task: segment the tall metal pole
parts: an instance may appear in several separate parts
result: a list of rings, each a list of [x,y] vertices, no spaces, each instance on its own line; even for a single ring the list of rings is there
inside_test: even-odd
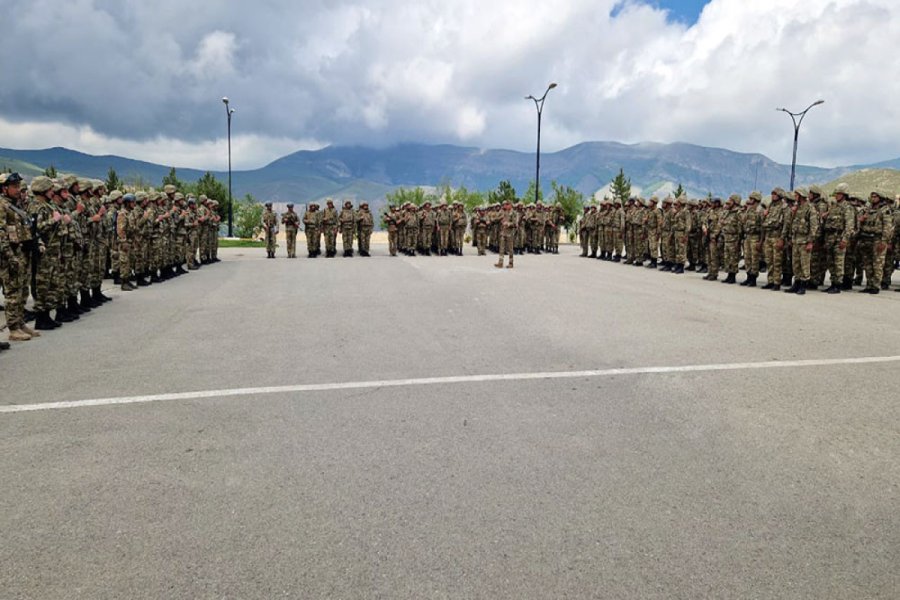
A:
[[[797,155],[798,145],[799,129],[803,119],[808,111],[813,107],[824,103],[824,100],[818,100],[812,104],[803,111],[798,113],[791,112],[784,108],[777,108],[776,110],[784,112],[791,116],[794,127],[793,154],[791,169],[790,186],[790,191],[794,190]]]
[[[546,97],[550,90],[558,86],[556,83],[551,83],[541,98],[538,99],[531,95],[527,96],[526,99],[530,99],[534,101],[537,112],[537,141],[536,164],[535,191],[534,200],[536,204],[539,198],[540,184],[539,180],[540,168],[540,148],[541,126],[541,121],[543,105]]]
[[[232,184],[232,170],[231,147],[231,120],[235,109],[229,107],[229,99],[225,96],[222,101],[225,105],[227,120],[228,154],[228,192],[229,196],[228,213],[228,238],[233,237],[233,207]]]

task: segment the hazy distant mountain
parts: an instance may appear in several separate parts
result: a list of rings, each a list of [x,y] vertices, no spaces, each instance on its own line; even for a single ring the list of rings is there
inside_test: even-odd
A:
[[[332,146],[315,151],[300,151],[281,158],[260,169],[232,173],[235,198],[251,192],[258,200],[307,202],[329,196],[369,201],[380,205],[385,193],[399,186],[432,186],[444,183],[476,190],[490,190],[505,178],[522,194],[534,176],[534,154],[503,150],[484,150],[459,146],[406,144],[383,149]],[[779,164],[760,154],[747,154],[687,144],[587,142],[553,153],[541,154],[541,180],[545,194],[549,194],[550,180],[569,185],[588,195],[599,192],[622,168],[635,186],[647,193],[667,193],[680,183],[693,195],[747,193],[754,189],[768,190],[777,185],[788,187],[791,166]],[[39,150],[0,150],[0,167],[17,160],[41,169],[53,163],[58,171],[71,172],[103,179],[112,166],[123,181],[139,181],[158,185],[170,167],[116,156],[93,156],[62,148]],[[806,166],[798,167],[797,184],[822,183],[866,167],[900,167],[900,158],[873,165],[828,169]],[[177,169],[180,178],[191,182],[203,174],[199,170]],[[223,181],[227,173],[214,172]]]

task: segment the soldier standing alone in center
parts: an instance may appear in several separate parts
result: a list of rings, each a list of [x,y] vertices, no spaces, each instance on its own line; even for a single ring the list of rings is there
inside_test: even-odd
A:
[[[507,268],[512,269],[514,265],[514,249],[515,239],[519,226],[519,218],[517,213],[512,210],[512,206],[509,200],[504,200],[500,219],[500,242],[498,262],[494,266],[498,268],[503,268],[504,256],[508,255],[509,259]]]
[[[344,257],[353,257],[353,239],[356,226],[356,217],[350,201],[345,201],[341,212],[339,216],[339,220],[341,232]]]

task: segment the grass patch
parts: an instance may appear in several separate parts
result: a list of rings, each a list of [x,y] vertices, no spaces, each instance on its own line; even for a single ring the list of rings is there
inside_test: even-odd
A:
[[[265,242],[248,239],[219,239],[219,248],[265,248]]]

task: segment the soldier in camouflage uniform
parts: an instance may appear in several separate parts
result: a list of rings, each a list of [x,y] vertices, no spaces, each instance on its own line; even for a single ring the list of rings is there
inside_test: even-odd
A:
[[[494,266],[498,268],[503,268],[504,256],[509,256],[507,268],[512,269],[514,266],[514,247],[516,234],[520,226],[518,213],[513,210],[510,202],[507,200],[503,202],[503,206],[500,217],[500,244],[498,261]]]
[[[827,266],[824,232],[821,225],[828,210],[828,201],[820,187],[812,184],[809,188],[809,203],[817,211],[820,225],[813,238],[813,248],[810,260],[810,282],[808,288],[814,290],[824,284],[825,273]]]
[[[320,248],[321,238],[321,219],[322,213],[319,212],[319,205],[316,203],[310,203],[303,217],[304,228],[307,242],[308,254],[308,258],[315,258],[319,256],[321,252]]]
[[[325,208],[322,214],[321,225],[325,240],[326,252],[326,258],[336,257],[336,243],[338,223],[338,214],[331,199],[327,199]]]
[[[683,274],[686,260],[687,260],[687,247],[690,233],[692,226],[692,215],[686,204],[686,196],[679,196],[676,200],[672,223],[675,246],[675,264],[672,272],[678,274]]]
[[[649,200],[649,207],[645,214],[643,225],[646,233],[648,254],[651,262],[646,267],[656,269],[658,264],[662,227],[662,213],[658,206],[659,201],[656,196],[652,196]]]
[[[119,273],[122,291],[132,291],[136,289],[131,283],[132,263],[130,254],[137,224],[133,214],[139,211],[136,207],[136,196],[130,193],[123,196],[123,205],[118,209],[116,225],[119,261]]]
[[[265,237],[267,258],[271,259],[275,259],[276,237],[278,223],[277,213],[273,212],[271,202],[265,202],[265,209],[261,218],[261,224]]]
[[[30,221],[26,213],[24,221],[17,205],[22,180],[18,173],[3,174],[3,179],[0,183],[0,283],[2,283],[5,302],[6,325],[9,330],[8,338],[9,342],[28,341],[32,339],[24,319],[25,304],[22,286],[28,277],[26,270],[26,248],[22,230],[29,226]]]
[[[353,240],[356,227],[356,216],[350,201],[345,201],[342,209],[339,215],[338,220],[340,226],[344,257],[353,257]]]
[[[582,216],[579,222],[579,238],[582,251],[580,257],[588,257],[590,240],[590,229],[591,225],[590,206],[584,206]]]
[[[299,215],[295,212],[293,203],[287,203],[287,212],[282,215],[281,223],[285,228],[287,251],[287,258],[296,258],[296,240],[300,222]]]
[[[438,254],[441,256],[446,256],[450,243],[450,234],[452,223],[452,216],[445,203],[442,203],[438,205],[435,221],[438,232]]]
[[[727,276],[723,283],[735,284],[740,255],[740,245],[742,233],[741,215],[739,211],[741,203],[741,196],[733,193],[728,199],[720,216],[719,227],[719,242],[722,247],[724,262],[723,266]]]
[[[759,272],[760,258],[762,246],[762,214],[758,207],[763,197],[759,191],[753,191],[748,197],[747,206],[742,216],[742,231],[744,242],[744,262],[747,273],[746,280],[739,285],[747,287],[756,287]]]
[[[854,212],[849,208],[849,190],[846,184],[838,184],[829,200],[827,209],[822,216],[821,228],[823,235],[823,244],[825,255],[826,268],[830,274],[830,285],[825,291],[830,294],[839,294],[844,286],[844,280],[845,254],[855,230]]]
[[[792,209],[791,225],[792,262],[795,276],[794,284],[785,292],[803,295],[810,285],[810,261],[815,238],[819,229],[819,217],[817,209],[808,202],[808,191],[804,188],[798,188],[794,193],[796,206]]]
[[[763,258],[767,266],[767,283],[761,289],[772,290],[780,290],[782,273],[782,260],[784,244],[783,236],[784,220],[784,208],[781,188],[774,188],[771,193],[769,202],[762,212],[761,230],[762,234]]]
[[[356,214],[356,230],[358,247],[360,256],[365,257],[370,257],[370,243],[371,237],[374,227],[374,218],[370,211],[368,202],[363,202],[359,204],[359,209]]]
[[[890,196],[882,191],[878,190],[872,192],[870,196],[870,206],[859,213],[858,220],[858,230],[860,249],[866,276],[866,287],[860,292],[864,293],[878,294],[881,289],[887,250],[893,240],[893,213],[890,205],[891,201]]]
[[[451,253],[457,256],[463,256],[463,250],[467,225],[467,218],[464,205],[459,202],[453,202],[452,217],[453,215],[451,234]]]

